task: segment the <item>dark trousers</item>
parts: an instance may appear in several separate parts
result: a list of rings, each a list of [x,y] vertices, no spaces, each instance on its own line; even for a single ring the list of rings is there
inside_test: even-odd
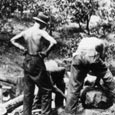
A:
[[[64,98],[60,93],[56,92],[55,95],[55,106],[56,108],[63,107],[64,106],[63,101],[64,103]],[[41,100],[42,93],[41,95],[41,90],[39,89],[37,94],[35,98],[34,105],[33,104],[34,107],[32,108],[39,109],[37,108],[41,109],[41,102],[42,98]],[[64,94],[65,90],[65,84],[63,80],[64,79],[61,79],[57,81],[56,85]]]
[[[63,107],[64,106],[63,101],[64,103],[64,98],[61,94],[57,92],[55,98],[55,104],[56,108],[61,107]],[[58,80],[56,84],[59,89],[64,93],[65,91],[65,84],[63,80],[59,80],[59,82]]]
[[[33,102],[34,94],[35,85],[37,85],[39,88],[41,92],[41,95],[42,115],[51,115],[51,94],[52,90],[49,78],[48,79],[48,75],[43,61],[40,57],[35,56],[37,57],[29,56],[31,55],[26,55],[26,57],[24,61],[24,92],[23,109],[23,115],[32,115],[32,106]]]
[[[109,92],[110,91],[115,97],[115,80],[114,80],[112,75],[111,73],[104,62],[99,58],[96,59],[95,57],[86,57],[83,55],[78,55],[74,56],[72,61],[71,68],[71,75],[69,81],[69,85],[67,93],[67,101],[65,109],[66,114],[68,115],[72,115],[77,114],[78,105],[80,92],[83,85],[84,80],[86,76],[89,71],[92,71],[93,74],[98,77],[103,79],[105,85]]]

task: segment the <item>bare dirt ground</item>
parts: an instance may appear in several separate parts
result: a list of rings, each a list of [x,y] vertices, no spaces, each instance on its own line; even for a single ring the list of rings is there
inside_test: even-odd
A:
[[[22,64],[24,56],[23,58],[22,54],[21,56],[20,53],[15,51],[15,47],[14,49],[13,47],[5,49],[4,46],[0,46],[0,54],[1,52],[0,59],[0,77],[4,78],[5,80],[5,78],[10,79],[12,79],[15,83],[16,79],[20,76],[23,76]]]
[[[13,80],[14,83],[18,77],[23,76],[23,72],[22,65],[24,57],[21,51],[16,48],[12,45],[11,45],[10,41],[11,37],[12,37],[17,34],[21,32],[21,31],[25,29],[32,24],[26,23],[24,22],[19,20],[13,19],[8,19],[8,20],[5,24],[4,22],[4,26],[1,30],[0,37],[0,79],[1,77],[5,79],[5,78]],[[11,36],[10,36],[6,33],[10,33],[13,35]],[[1,24],[2,22],[2,20],[0,20]]]

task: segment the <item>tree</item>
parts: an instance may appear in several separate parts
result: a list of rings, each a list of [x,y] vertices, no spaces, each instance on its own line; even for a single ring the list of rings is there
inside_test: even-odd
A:
[[[92,15],[96,13],[96,11],[98,8],[98,3],[92,0],[72,0],[74,1],[69,1],[70,7],[70,9],[73,9],[71,11],[73,19],[73,21],[79,23],[79,24],[81,28],[81,23],[86,23],[86,29],[88,32],[89,35],[90,33],[89,26],[89,22]]]

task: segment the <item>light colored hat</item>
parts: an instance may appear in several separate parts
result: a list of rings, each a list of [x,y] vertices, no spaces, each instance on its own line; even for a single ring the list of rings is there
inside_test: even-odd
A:
[[[39,22],[47,25],[49,20],[49,17],[45,15],[44,15],[41,11],[37,17],[33,17],[34,20],[39,23]]]

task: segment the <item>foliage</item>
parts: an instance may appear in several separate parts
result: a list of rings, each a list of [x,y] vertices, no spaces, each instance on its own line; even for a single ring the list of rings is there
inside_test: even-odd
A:
[[[37,16],[41,11],[50,16],[49,31],[52,36],[54,34],[51,34],[55,31],[60,33],[59,39],[60,38],[59,42],[60,48],[57,45],[57,49],[61,49],[60,50],[59,54],[63,56],[71,57],[76,48],[78,43],[81,38],[79,31],[68,31],[60,29],[58,28],[64,27],[65,24],[76,23],[78,23],[80,28],[81,28],[88,31],[86,31],[89,35],[91,33],[89,29],[89,23],[90,19],[93,14],[97,15],[98,14],[103,20],[107,20],[107,23],[105,24],[100,24],[100,26],[94,28],[96,29],[92,32],[92,33],[98,36],[98,34],[102,35],[112,31],[114,30],[115,7],[114,3],[111,8],[109,10],[105,8],[100,8],[98,0],[0,0],[1,4],[0,5],[0,16],[3,20],[3,24],[2,22],[0,26],[2,28],[4,28],[5,25],[4,18],[6,19],[12,17],[12,16],[16,17],[19,13],[19,19],[29,18],[30,20],[33,16]],[[112,18],[113,20],[114,21],[110,21],[109,18]],[[11,31],[12,29],[12,28],[9,24],[8,27],[11,27]],[[60,44],[62,42],[65,44]],[[85,28],[82,26],[85,25]]]
[[[71,4],[70,7],[72,10],[72,12],[71,12],[74,17],[73,18],[75,19],[72,19],[76,22],[81,23],[79,22],[84,23],[86,20],[87,24],[87,28],[88,30],[88,25],[90,18],[92,14],[96,14],[95,13],[98,8],[98,3],[92,0],[85,0],[87,1],[81,0],[73,0],[72,2],[70,1]]]

